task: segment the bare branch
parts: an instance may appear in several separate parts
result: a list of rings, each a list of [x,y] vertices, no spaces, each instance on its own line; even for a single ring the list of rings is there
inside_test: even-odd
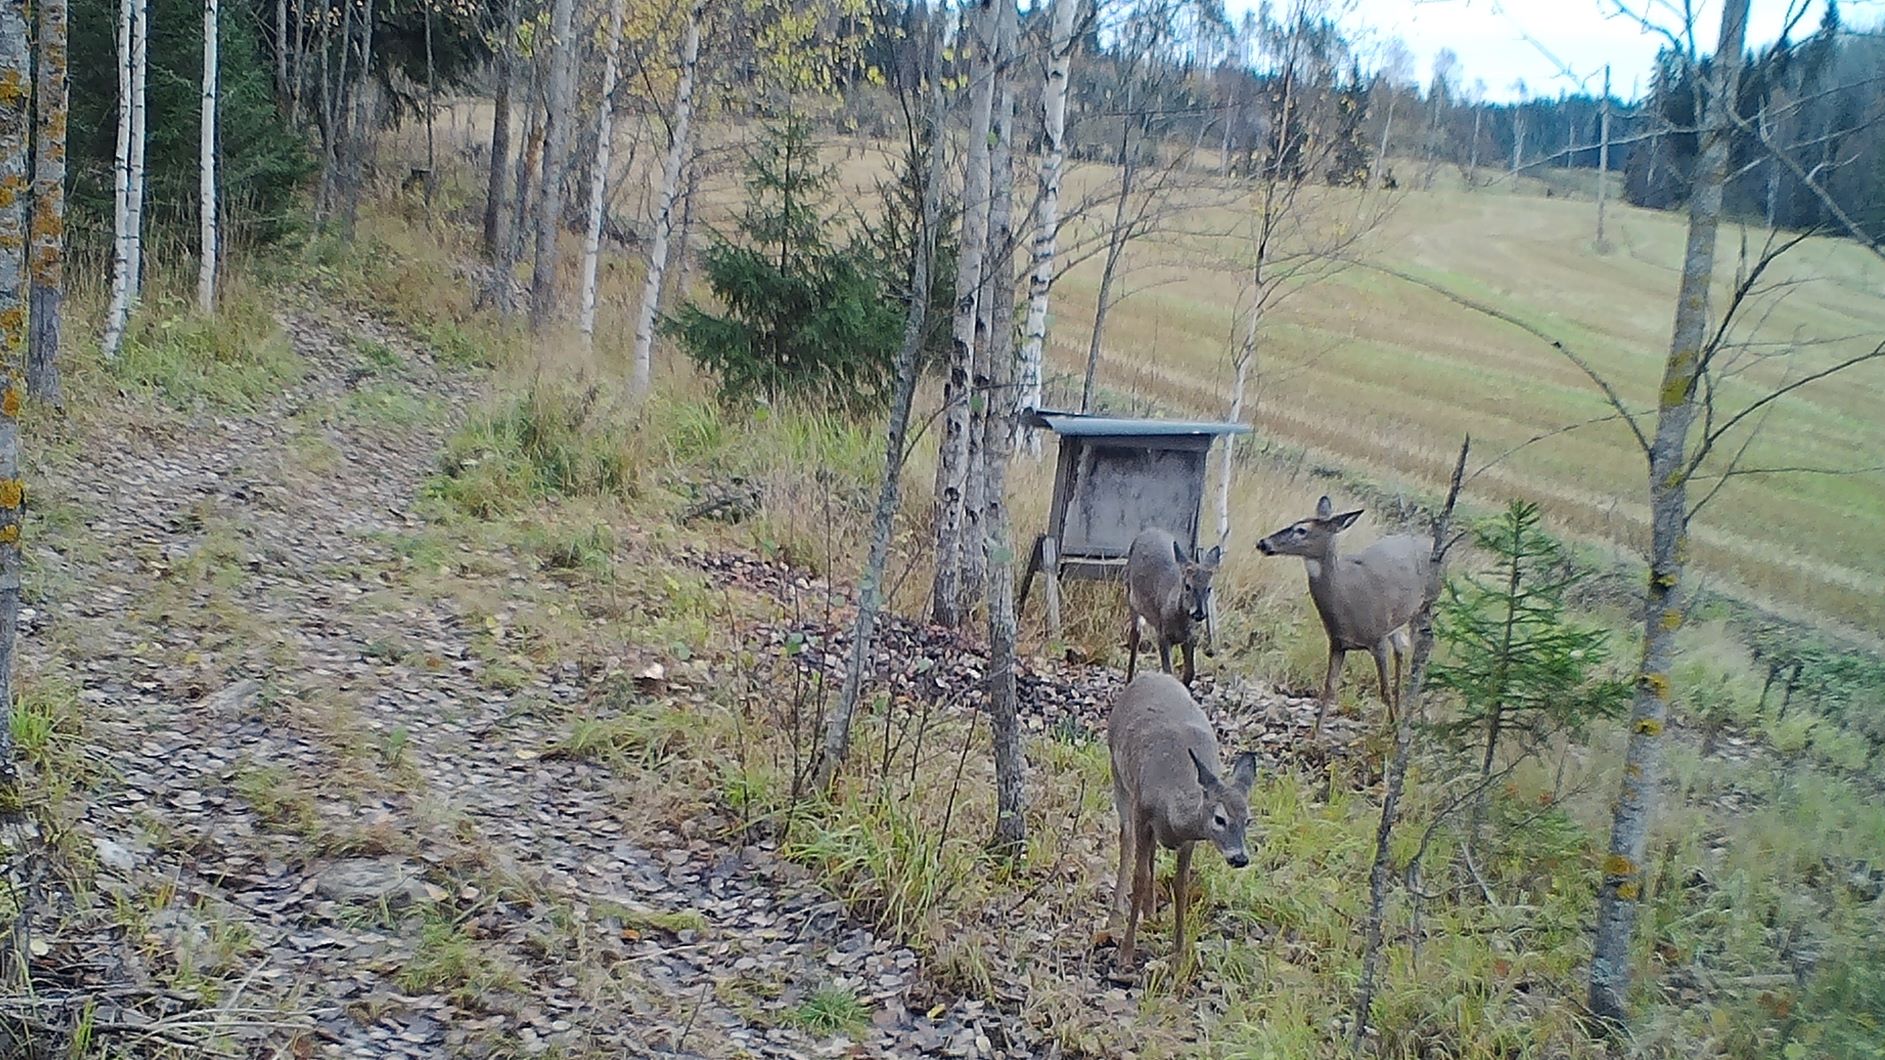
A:
[[[1635,415],[1624,404],[1612,384],[1562,341],[1531,324],[1501,310],[1458,293],[1438,284],[1387,266],[1364,262],[1365,266],[1434,292],[1464,307],[1502,321],[1541,340],[1571,361],[1599,388],[1619,419],[1623,420],[1630,429],[1641,451],[1646,455],[1650,452],[1650,443]]]
[[[1826,368],[1811,373],[1782,386],[1756,400],[1725,421],[1720,427],[1716,428],[1711,438],[1704,440],[1705,444],[1724,435],[1747,417],[1799,388],[1862,363],[1885,358],[1885,341],[1871,350],[1848,358]]]

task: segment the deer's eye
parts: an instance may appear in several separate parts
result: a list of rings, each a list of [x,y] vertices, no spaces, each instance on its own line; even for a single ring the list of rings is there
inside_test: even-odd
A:
[[[1214,814],[1213,824],[1216,829],[1222,830],[1227,826],[1228,822],[1221,809]]]

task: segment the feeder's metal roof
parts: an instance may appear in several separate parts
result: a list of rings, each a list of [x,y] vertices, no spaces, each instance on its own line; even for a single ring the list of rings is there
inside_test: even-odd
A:
[[[1137,436],[1142,437],[1220,435],[1249,433],[1250,427],[1242,423],[1113,418],[1076,413],[1029,409],[1026,414],[1030,426],[1046,428],[1061,436],[1076,437],[1103,436]]]

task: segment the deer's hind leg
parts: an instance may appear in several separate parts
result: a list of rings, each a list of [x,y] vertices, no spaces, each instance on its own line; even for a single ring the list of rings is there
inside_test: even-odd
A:
[[[1114,788],[1114,800],[1119,819],[1119,857],[1113,901],[1105,935],[1110,937],[1120,929],[1127,915],[1129,901],[1133,898],[1131,874],[1136,862],[1134,843],[1135,832],[1132,820],[1130,798],[1116,782]]]
[[[1140,644],[1140,624],[1137,614],[1133,613],[1129,619],[1128,642],[1128,661],[1126,677],[1127,684],[1133,680],[1136,672],[1136,662]]]
[[[1156,844],[1150,825],[1134,821],[1134,876],[1132,897],[1126,923],[1126,933],[1119,952],[1120,964],[1130,964],[1135,954],[1137,931],[1143,911],[1149,909],[1153,880],[1153,860]]]

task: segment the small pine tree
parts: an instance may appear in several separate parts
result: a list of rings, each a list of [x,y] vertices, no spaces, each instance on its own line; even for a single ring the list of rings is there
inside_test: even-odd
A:
[[[1628,684],[1599,672],[1609,652],[1608,631],[1574,625],[1565,618],[1564,596],[1579,578],[1558,542],[1542,531],[1537,505],[1514,500],[1502,514],[1478,526],[1474,533],[1476,544],[1497,559],[1491,575],[1450,580],[1436,616],[1436,636],[1447,651],[1432,667],[1435,685],[1452,693],[1461,708],[1456,718],[1436,727],[1440,736],[1458,749],[1478,754],[1481,784],[1489,782],[1503,740],[1517,733],[1533,746],[1554,732],[1580,736],[1593,719],[1618,715],[1628,700]]]
[[[1334,93],[1336,132],[1325,177],[1329,185],[1340,187],[1366,187],[1371,173],[1366,128],[1371,90],[1357,63],[1351,70],[1346,81]]]
[[[888,397],[903,317],[863,254],[834,246],[827,236],[828,221],[821,212],[836,171],[819,160],[807,121],[791,115],[770,124],[747,166],[748,205],[737,225],[738,240],[717,239],[705,253],[704,274],[723,312],[716,313],[695,302],[686,303],[665,326],[694,361],[719,379],[722,398],[731,402],[809,397],[858,412],[881,407]]]
[[[891,179],[877,182],[879,208],[874,217],[860,208],[855,211],[860,256],[867,261],[882,287],[895,299],[900,313],[907,313],[921,233],[923,207],[933,145],[927,136],[917,134],[906,140],[898,169]],[[943,362],[951,347],[950,325],[958,249],[957,226],[960,204],[945,188],[939,189],[937,230],[930,275],[925,333],[920,355],[923,370]]]

